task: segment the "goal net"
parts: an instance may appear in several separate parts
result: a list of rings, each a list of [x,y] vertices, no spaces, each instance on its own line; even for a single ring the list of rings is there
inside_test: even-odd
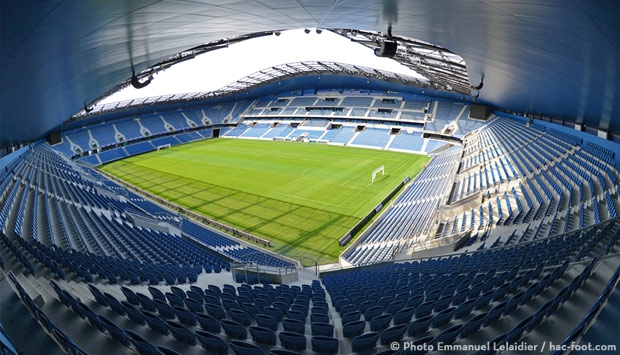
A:
[[[378,174],[379,174],[380,172],[382,177],[384,174],[384,165],[381,166],[373,171],[372,174],[371,183],[374,183]]]
[[[157,146],[157,151],[159,151],[163,149],[170,148],[171,148],[171,144],[170,143],[166,144]]]

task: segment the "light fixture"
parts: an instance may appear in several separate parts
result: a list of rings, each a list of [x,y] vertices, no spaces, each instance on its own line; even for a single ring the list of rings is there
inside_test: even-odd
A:
[[[281,32],[278,30],[276,30],[272,33],[276,36],[280,36]]]
[[[315,30],[317,34],[321,34],[322,33],[322,29],[320,28],[316,28]]]
[[[385,39],[386,40],[379,41],[379,47],[374,49],[374,54],[379,57],[384,57],[393,58],[397,51],[397,42],[393,40]]]
[[[139,89],[143,88],[150,84],[154,76],[150,75],[149,75],[145,81],[141,82],[140,80],[132,69],[132,73],[131,84],[134,88]]]
[[[374,50],[374,54],[379,57],[385,57],[392,58],[396,54],[398,45],[396,40],[393,39],[392,34],[392,24],[388,24],[387,37],[383,39],[378,38],[377,43],[380,46]]]
[[[310,33],[310,29],[309,28],[305,28],[304,31],[307,35],[308,34]]]
[[[478,90],[478,91],[482,88],[484,84],[483,82],[484,76],[481,76],[480,83],[476,86],[471,85],[471,88],[474,90]]]

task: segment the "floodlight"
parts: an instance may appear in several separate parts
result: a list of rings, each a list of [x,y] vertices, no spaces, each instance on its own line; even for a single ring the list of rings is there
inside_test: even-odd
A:
[[[380,46],[374,50],[375,55],[380,57],[384,57],[393,58],[397,51],[397,42],[393,40],[384,40],[379,43]]]
[[[135,72],[132,71],[132,75],[131,82],[132,86],[137,89],[141,89],[141,88],[145,87],[151,83],[153,77],[152,76],[148,76],[146,80],[142,82],[140,80],[135,73]]]

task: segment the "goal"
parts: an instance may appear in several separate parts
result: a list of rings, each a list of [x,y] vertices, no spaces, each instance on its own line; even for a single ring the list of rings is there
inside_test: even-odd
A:
[[[384,174],[384,165],[381,166],[373,171],[372,174],[371,183],[375,183],[374,182],[379,172],[380,172],[382,177]]]
[[[166,144],[157,146],[157,151],[159,151],[163,149],[170,148],[171,148],[171,144],[170,143]]]

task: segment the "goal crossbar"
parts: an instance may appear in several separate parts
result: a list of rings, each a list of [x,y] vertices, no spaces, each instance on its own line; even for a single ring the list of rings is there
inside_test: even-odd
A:
[[[371,183],[375,183],[374,182],[378,173],[381,172],[382,177],[384,174],[384,165],[383,165],[373,171],[372,174]]]
[[[162,149],[171,148],[171,144],[169,142],[168,144],[160,145],[156,147],[157,151],[160,151]]]

